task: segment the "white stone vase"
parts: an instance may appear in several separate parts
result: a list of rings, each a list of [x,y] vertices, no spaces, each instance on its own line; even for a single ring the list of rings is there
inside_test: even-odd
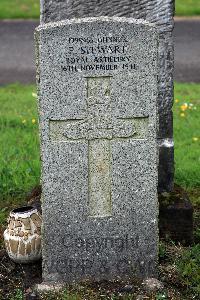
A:
[[[21,263],[29,263],[41,259],[41,230],[42,218],[40,214],[36,208],[29,206],[18,208],[10,212],[10,215],[8,219],[8,224],[7,228],[4,232],[4,237],[5,245],[7,252],[9,256],[14,262]]]

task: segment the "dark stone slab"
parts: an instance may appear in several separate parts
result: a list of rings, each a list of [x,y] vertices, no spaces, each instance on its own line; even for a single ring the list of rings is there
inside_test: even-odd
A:
[[[169,139],[164,139],[166,140],[160,140],[159,143],[159,168],[158,175],[159,173],[158,180],[158,192],[161,193],[167,191],[165,190],[172,191],[173,191],[173,187],[174,167],[174,163],[173,165],[174,157],[174,145],[173,140]]]
[[[164,193],[159,195],[159,201],[160,205],[159,214],[159,222],[160,238],[169,239],[175,242],[179,242],[186,246],[193,244],[193,208],[191,203],[186,192],[179,186],[175,186],[173,193]]]

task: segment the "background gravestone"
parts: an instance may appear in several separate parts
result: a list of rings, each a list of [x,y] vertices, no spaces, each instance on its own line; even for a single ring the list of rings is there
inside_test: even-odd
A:
[[[159,111],[159,124],[158,143],[160,151],[159,160],[159,177],[158,188],[159,192],[170,191],[173,189],[174,165],[173,122],[172,112],[173,98],[173,81],[174,55],[172,33],[174,25],[173,17],[174,13],[174,0],[131,0],[112,0],[108,1],[90,0],[41,0],[41,23],[45,23],[53,21],[57,21],[65,19],[100,16],[120,16],[132,17],[138,19],[142,18],[152,23],[156,24],[160,34],[159,37],[159,64],[160,69],[158,77],[159,81],[158,107]]]
[[[135,276],[144,277],[155,276],[158,252],[158,231],[157,218],[158,214],[157,187],[157,144],[156,140],[157,122],[157,84],[158,37],[156,29],[153,24],[133,19],[100,17],[60,22],[41,26],[36,30],[38,65],[37,74],[40,121],[42,167],[43,208],[43,276],[45,281],[55,281],[64,280],[68,282],[89,279],[95,280],[104,279],[123,279]]]

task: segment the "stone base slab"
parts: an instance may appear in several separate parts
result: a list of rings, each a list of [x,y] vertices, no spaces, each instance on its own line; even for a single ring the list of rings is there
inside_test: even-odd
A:
[[[66,284],[62,282],[43,282],[41,283],[36,285],[35,287],[35,291],[38,293],[57,292],[60,292],[61,291],[65,288]]]

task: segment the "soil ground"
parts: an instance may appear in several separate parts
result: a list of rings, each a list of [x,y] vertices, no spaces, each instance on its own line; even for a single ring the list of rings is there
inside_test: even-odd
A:
[[[159,279],[164,285],[164,289],[154,292],[147,292],[143,287],[140,281],[134,278],[128,282],[107,282],[107,281],[91,283],[85,283],[74,286],[67,286],[61,293],[49,293],[40,295],[34,290],[35,285],[42,282],[42,262],[40,261],[33,264],[24,265],[15,263],[10,260],[2,243],[0,247],[0,300],[19,300],[24,299],[31,300],[35,299],[36,300],[57,300],[104,300],[108,299],[113,300],[127,300],[136,299],[140,300],[144,299],[155,300],[183,300],[198,299],[199,294],[192,290],[181,277],[176,266],[176,261],[184,255],[184,252],[187,248],[173,242],[169,240],[168,242],[161,240],[162,248],[160,249],[159,272]],[[40,210],[40,201],[41,187],[36,187],[28,193],[26,198],[27,204],[35,206]],[[195,207],[195,220],[194,229],[199,228],[200,222],[200,212],[198,207]],[[6,228],[2,226],[0,229],[0,239],[3,238],[3,230]],[[180,188],[176,187],[177,195],[178,196],[180,192]],[[193,242],[200,242],[199,238]]]

